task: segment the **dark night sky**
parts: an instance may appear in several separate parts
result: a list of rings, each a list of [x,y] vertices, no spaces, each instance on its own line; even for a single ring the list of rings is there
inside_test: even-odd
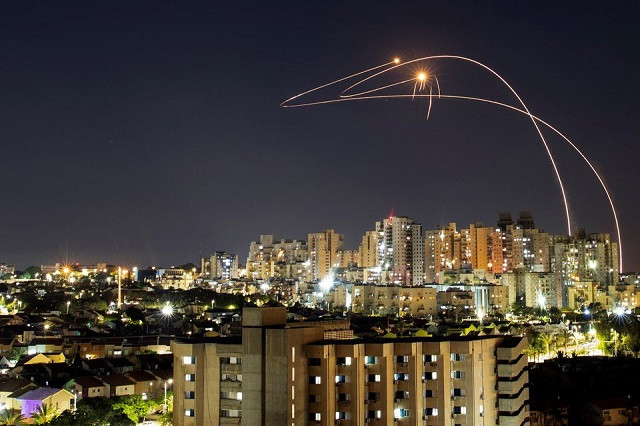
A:
[[[435,54],[466,55],[492,66],[517,89],[532,111],[559,127],[591,157],[605,176],[617,203],[624,238],[627,270],[640,270],[640,222],[637,217],[640,182],[638,175],[640,119],[640,7],[637,2],[380,2],[263,2],[61,1],[23,2],[0,2],[0,122],[2,198],[0,261],[23,266],[60,261],[171,265],[189,261],[215,250],[236,251],[244,263],[249,242],[265,232],[288,238],[306,238],[306,233],[331,228],[344,233],[348,248],[355,248],[363,232],[391,211],[417,218],[428,229],[449,221],[495,223],[498,211],[531,209],[539,227],[551,232],[564,232],[561,198],[548,161],[528,118],[489,106],[449,101],[435,102],[430,121],[425,121],[426,102],[376,101],[297,109],[279,109],[280,101],[306,89],[389,60],[396,55],[404,59]],[[606,199],[580,159],[560,139],[548,135],[566,181],[574,222],[592,232],[614,232]],[[440,61],[435,68],[445,90],[489,96],[514,103],[506,91],[484,73],[458,63]]]

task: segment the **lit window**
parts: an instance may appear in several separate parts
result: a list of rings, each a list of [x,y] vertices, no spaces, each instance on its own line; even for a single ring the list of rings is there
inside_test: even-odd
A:
[[[409,409],[397,408],[395,409],[394,410],[394,417],[395,419],[399,419],[407,417],[409,417]]]
[[[195,380],[195,374],[186,374],[185,377],[185,381],[192,382],[196,381]]]
[[[186,365],[191,365],[195,364],[195,357],[189,356],[184,356],[183,359],[183,364]]]
[[[381,375],[377,374],[369,374],[367,378],[367,381],[370,382],[380,382],[381,380]]]
[[[454,406],[453,409],[453,414],[457,414],[464,415],[466,414],[466,406]]]
[[[423,380],[436,380],[437,378],[437,372],[424,372],[423,375]]]
[[[438,414],[438,409],[436,408],[425,408],[424,411],[424,415],[429,416],[437,416]]]
[[[186,409],[185,412],[185,416],[190,417],[194,417],[194,409]]]
[[[437,355],[423,355],[423,363],[432,362],[437,362]]]
[[[451,377],[455,379],[460,379],[464,378],[464,372],[460,371],[452,371],[451,373]]]
[[[319,376],[310,376],[309,379],[309,384],[321,384],[321,377]]]

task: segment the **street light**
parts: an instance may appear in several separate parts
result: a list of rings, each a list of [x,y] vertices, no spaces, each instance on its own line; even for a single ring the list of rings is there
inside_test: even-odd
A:
[[[69,314],[69,310],[71,302],[72,301],[67,301],[66,306],[67,304],[67,309],[66,313]]]
[[[164,401],[163,412],[165,412],[166,413],[168,409],[167,390],[167,384],[172,384],[173,382],[173,380],[172,379],[168,379],[164,384]]]
[[[173,308],[168,302],[162,307],[161,311],[163,315],[168,317],[173,315]]]

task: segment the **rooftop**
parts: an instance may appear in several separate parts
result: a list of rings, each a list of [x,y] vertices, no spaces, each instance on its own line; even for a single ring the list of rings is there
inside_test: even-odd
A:
[[[36,400],[41,401],[55,394],[65,390],[58,388],[51,388],[41,387],[27,392],[22,395],[17,397],[16,399],[23,400]]]

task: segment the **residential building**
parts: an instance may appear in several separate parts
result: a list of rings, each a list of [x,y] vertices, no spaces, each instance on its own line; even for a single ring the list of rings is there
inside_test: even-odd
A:
[[[217,251],[207,259],[208,258],[201,258],[201,273],[204,277],[212,279],[221,279],[225,280],[238,278],[238,255],[229,253],[222,251]]]
[[[322,280],[324,278],[329,276],[333,269],[339,267],[338,252],[342,250],[344,237],[333,230],[330,229],[323,232],[308,234],[307,244],[308,250],[308,256],[309,268],[307,277],[308,281]]]
[[[417,337],[389,339],[330,339],[320,323],[287,323],[285,308],[244,308],[242,338],[204,338],[172,341],[174,357],[174,425],[200,425],[245,424],[282,425],[334,424],[361,425],[374,421],[384,424],[415,425],[484,424],[522,425],[528,417],[527,358],[522,352],[527,346],[526,338],[499,335],[449,338]]]
[[[383,283],[398,284],[410,286],[424,284],[424,251],[422,235],[422,225],[409,217],[392,216],[376,223],[375,227],[378,237],[378,265],[381,271]]]
[[[60,413],[71,408],[74,397],[71,393],[64,389],[41,387],[29,391],[16,398],[21,403],[21,414],[27,418],[31,417],[41,406],[45,405],[49,407],[54,411]]]

